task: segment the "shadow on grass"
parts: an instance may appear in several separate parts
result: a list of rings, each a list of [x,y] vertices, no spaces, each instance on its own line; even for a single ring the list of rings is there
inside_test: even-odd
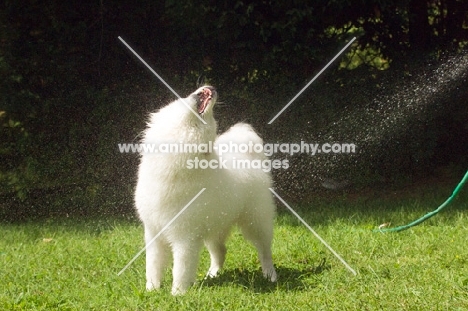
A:
[[[331,265],[327,264],[324,258],[318,265],[310,268],[301,270],[293,268],[280,266],[276,268],[278,275],[278,282],[271,282],[265,279],[260,271],[244,270],[240,269],[224,270],[217,278],[207,278],[198,284],[199,288],[206,287],[229,286],[235,286],[250,290],[256,293],[268,293],[278,291],[306,291],[317,286],[320,281],[319,276],[326,271],[331,269]]]

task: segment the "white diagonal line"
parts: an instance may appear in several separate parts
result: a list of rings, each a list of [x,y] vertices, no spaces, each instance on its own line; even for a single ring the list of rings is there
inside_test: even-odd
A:
[[[145,245],[145,247],[140,250],[130,261],[117,275],[120,276],[137,258],[155,241],[172,223],[190,206],[197,198],[199,196],[206,190],[206,188],[202,188],[202,190],[193,198],[191,200],[185,207],[181,210],[163,227],[158,234],[156,234],[152,240]]]
[[[330,65],[356,40],[356,36],[333,58],[312,80],[292,99],[291,99],[289,103],[285,105],[281,111],[274,117],[268,122],[268,124],[272,124],[293,102],[311,85]]]
[[[304,225],[322,242],[346,267],[348,269],[355,275],[357,275],[356,271],[350,267],[348,263],[335,251],[334,251],[328,243],[324,240],[306,223],[289,205],[271,188],[268,189],[287,207]]]
[[[194,111],[185,101],[181,96],[179,96],[177,92],[159,75],[149,66],[143,58],[139,56],[139,54],[135,51],[119,36],[118,38],[135,56],[153,73],[168,89],[180,99],[181,99],[186,107],[195,115],[205,124],[207,124],[199,115],[199,114]]]

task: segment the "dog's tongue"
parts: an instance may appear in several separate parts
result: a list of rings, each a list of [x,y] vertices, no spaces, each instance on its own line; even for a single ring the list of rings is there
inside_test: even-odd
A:
[[[206,88],[205,88],[200,95],[201,104],[200,105],[198,111],[200,114],[204,112],[209,101],[212,97],[212,93],[210,89]]]

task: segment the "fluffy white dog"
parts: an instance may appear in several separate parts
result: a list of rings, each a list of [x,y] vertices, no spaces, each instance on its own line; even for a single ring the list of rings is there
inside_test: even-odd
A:
[[[265,160],[263,153],[228,153],[220,155],[214,147],[212,152],[163,152],[142,154],[135,196],[136,207],[144,226],[147,245],[202,188],[207,188],[170,226],[146,248],[146,289],[152,290],[160,287],[165,268],[172,251],[173,258],[173,280],[172,291],[174,295],[184,293],[195,280],[200,251],[204,243],[209,251],[211,263],[207,276],[214,277],[223,266],[226,252],[225,241],[233,225],[238,225],[246,239],[250,240],[257,249],[264,277],[274,282],[278,278],[272,262],[271,246],[275,208],[269,188],[272,184],[270,174],[258,168],[237,168],[232,165],[234,160]],[[192,146],[212,143],[216,146],[223,144],[237,144],[244,143],[263,144],[262,140],[249,125],[240,123],[234,126],[221,136],[217,137],[217,124],[213,116],[213,107],[217,99],[217,92],[212,86],[205,86],[200,88],[186,98],[174,101],[151,115],[147,128],[144,133],[143,143],[162,146],[164,144],[188,144]],[[205,169],[187,166],[195,161],[214,164]],[[208,124],[204,124],[194,112],[198,114]]]

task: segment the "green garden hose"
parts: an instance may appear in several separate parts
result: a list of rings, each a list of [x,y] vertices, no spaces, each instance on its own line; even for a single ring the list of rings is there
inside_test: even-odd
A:
[[[438,213],[448,205],[449,205],[458,193],[464,184],[467,182],[468,178],[468,170],[463,178],[454,190],[451,196],[441,205],[435,210],[431,212],[430,212],[418,219],[406,225],[401,226],[392,228],[380,229],[374,230],[377,232],[397,232],[405,230],[417,225],[430,218]]]

